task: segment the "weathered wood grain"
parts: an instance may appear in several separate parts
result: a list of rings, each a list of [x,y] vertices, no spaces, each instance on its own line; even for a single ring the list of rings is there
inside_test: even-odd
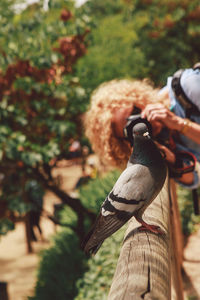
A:
[[[130,221],[126,233],[115,273],[108,297],[108,300],[138,300],[140,299],[151,300],[155,299],[160,300],[167,300],[171,299],[171,261],[170,240],[169,228],[170,212],[169,189],[169,181],[167,177],[164,187],[161,192],[144,213],[144,220],[148,223],[160,226],[164,233],[163,235],[157,235],[153,233],[145,231],[143,232],[138,230],[139,224],[133,217]]]

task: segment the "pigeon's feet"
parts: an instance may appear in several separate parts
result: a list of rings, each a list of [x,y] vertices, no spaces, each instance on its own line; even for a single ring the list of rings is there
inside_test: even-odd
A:
[[[139,231],[147,230],[156,234],[161,234],[161,235],[165,234],[164,231],[162,231],[160,227],[155,225],[151,225],[144,222],[144,223],[141,224],[143,225],[138,228]]]

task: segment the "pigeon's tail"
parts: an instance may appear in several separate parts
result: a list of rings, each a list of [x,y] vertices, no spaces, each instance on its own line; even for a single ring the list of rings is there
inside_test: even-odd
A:
[[[93,254],[94,256],[99,249],[106,238],[107,238],[115,232],[124,225],[127,221],[127,219],[121,218],[119,219],[117,216],[113,215],[103,216],[100,214],[97,219],[93,227],[87,235],[84,240],[82,244],[82,249],[86,252],[84,253]]]

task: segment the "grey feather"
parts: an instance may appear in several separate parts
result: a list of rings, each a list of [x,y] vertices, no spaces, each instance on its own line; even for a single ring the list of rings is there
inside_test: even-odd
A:
[[[148,134],[147,128],[145,124],[142,123],[135,125],[133,129],[134,143],[133,151],[127,165],[127,168],[122,172],[111,191],[103,203],[101,209],[100,213],[93,227],[86,237],[83,243],[84,252],[94,254],[97,252],[104,240],[114,233],[121,227],[134,215],[140,222],[143,213],[159,193],[165,181],[167,170],[166,165],[157,147]]]

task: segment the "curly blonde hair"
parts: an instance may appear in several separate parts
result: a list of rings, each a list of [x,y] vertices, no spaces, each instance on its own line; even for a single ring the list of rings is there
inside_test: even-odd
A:
[[[123,168],[127,162],[131,153],[131,149],[129,144],[126,140],[120,139],[115,136],[111,125],[113,116],[117,109],[124,107],[128,107],[132,108],[135,104],[138,108],[143,109],[148,104],[161,102],[169,106],[169,99],[165,96],[159,95],[158,89],[153,88],[152,84],[147,80],[133,80],[124,79],[120,80],[113,80],[102,84],[92,93],[90,106],[84,117],[85,132],[91,143],[93,150],[98,156],[101,162],[105,165],[110,165],[108,166]]]

